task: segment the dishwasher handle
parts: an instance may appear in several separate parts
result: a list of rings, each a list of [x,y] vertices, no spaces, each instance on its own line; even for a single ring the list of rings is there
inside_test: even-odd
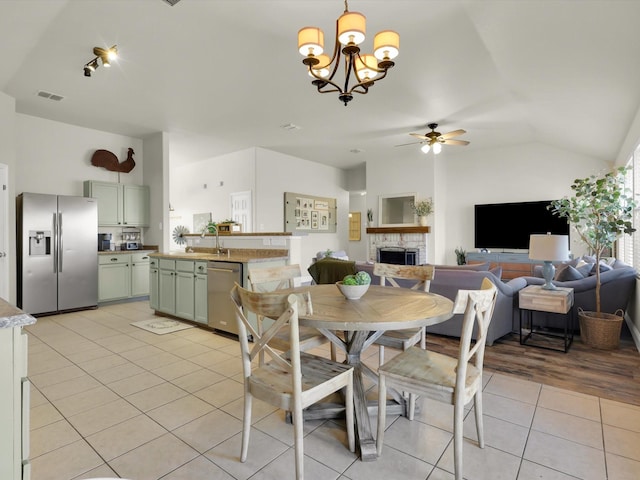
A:
[[[216,267],[210,267],[209,266],[208,271],[221,272],[230,273],[234,273],[238,271],[238,270],[229,269]]]

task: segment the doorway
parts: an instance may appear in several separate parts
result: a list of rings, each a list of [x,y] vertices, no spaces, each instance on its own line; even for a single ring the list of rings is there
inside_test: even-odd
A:
[[[252,211],[252,198],[251,191],[231,193],[230,197],[231,203],[231,219],[242,225],[242,232],[253,232],[252,224],[253,226]]]

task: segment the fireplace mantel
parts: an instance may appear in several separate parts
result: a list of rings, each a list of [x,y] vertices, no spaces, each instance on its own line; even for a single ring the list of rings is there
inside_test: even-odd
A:
[[[369,227],[365,230],[367,234],[387,234],[385,233],[394,234],[398,233],[419,234],[426,234],[430,233],[430,226],[407,226],[405,227]]]

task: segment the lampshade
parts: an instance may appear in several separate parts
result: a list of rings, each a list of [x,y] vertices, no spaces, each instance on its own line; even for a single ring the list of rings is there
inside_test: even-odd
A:
[[[317,75],[324,78],[329,76],[330,72],[329,67],[331,63],[331,60],[328,55],[322,54],[317,56],[319,63],[312,67],[313,72]],[[309,75],[313,76],[310,70]]]
[[[433,145],[433,150],[434,154],[438,154],[441,152],[442,148],[442,147],[441,143],[437,142]]]
[[[374,54],[377,59],[382,60],[387,59],[391,60],[397,56],[399,52],[399,35],[397,32],[390,30],[386,30],[377,33],[374,38]]]
[[[353,42],[357,46],[364,41],[366,29],[366,17],[362,14],[358,12],[345,12],[338,18],[338,38],[341,44],[346,45]]]
[[[320,28],[314,27],[304,27],[298,31],[298,48],[300,53],[304,56],[311,55],[318,56],[324,52],[324,33]]]
[[[427,153],[429,152],[430,148],[430,147],[429,143],[425,143],[421,148],[421,151],[426,154]]]
[[[362,55],[360,58],[356,59],[356,69],[358,76],[360,80],[369,79],[374,79],[377,75],[377,59],[373,55],[367,54],[369,55]]]
[[[564,261],[569,259],[569,244],[567,235],[534,234],[530,236],[529,254],[529,258],[533,260],[546,261]]]

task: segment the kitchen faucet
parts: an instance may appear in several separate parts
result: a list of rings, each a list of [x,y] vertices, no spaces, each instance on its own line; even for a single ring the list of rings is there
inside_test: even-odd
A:
[[[201,237],[204,238],[206,233],[212,228],[215,230],[216,239],[215,248],[217,254],[223,253],[223,249],[221,247],[219,241],[219,231],[217,226],[212,224],[204,227],[202,232]]]

